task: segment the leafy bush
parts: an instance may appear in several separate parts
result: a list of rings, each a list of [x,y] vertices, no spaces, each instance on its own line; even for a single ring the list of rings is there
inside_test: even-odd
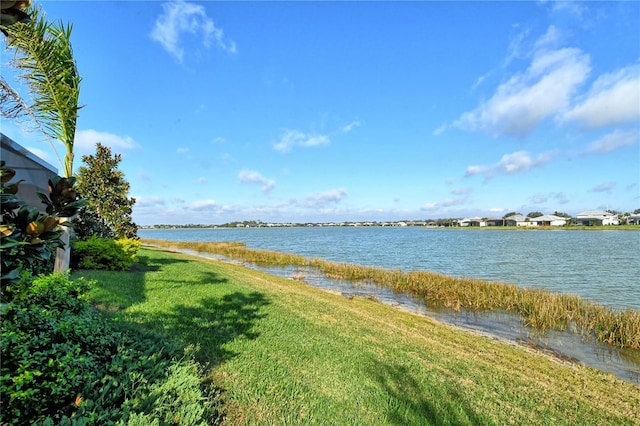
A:
[[[200,379],[199,367],[188,352],[181,351],[157,336],[123,328],[119,330],[101,314],[91,307],[87,299],[88,283],[81,280],[71,281],[65,273],[33,278],[26,276],[6,291],[12,300],[3,308],[1,330],[0,394],[1,398],[0,425],[34,424],[165,424],[206,425],[215,421],[214,398],[205,391]]]
[[[141,242],[138,239],[126,238],[115,239],[115,243],[128,255],[132,262],[137,262],[137,253],[141,246]]]
[[[83,269],[112,270],[127,270],[136,260],[137,252],[141,245],[138,240],[130,239],[107,239],[94,236],[85,241],[74,241],[72,244],[72,266],[76,268]]]
[[[59,226],[63,217],[72,217],[85,204],[84,200],[79,199],[74,188],[75,179],[56,177],[49,181],[49,195],[37,193],[45,207],[46,214],[41,212],[35,207],[29,206],[17,196],[21,180],[11,183],[16,174],[16,170],[4,166],[5,162],[0,160],[0,210],[1,214],[0,225],[0,254],[2,267],[1,280],[3,286],[18,281],[22,271],[29,271],[35,274],[52,272],[56,249],[65,246],[60,238],[64,232]]]
[[[67,275],[58,273],[36,278],[24,277],[7,291],[9,302],[4,309],[1,329],[2,355],[0,392],[2,396],[2,422],[21,422],[42,418],[51,412],[62,415],[71,414],[74,407],[74,401],[86,383],[91,383],[99,376],[98,366],[106,364],[116,354],[119,335],[110,330],[97,311],[90,309],[88,302],[84,299],[88,284],[82,281],[70,281]]]

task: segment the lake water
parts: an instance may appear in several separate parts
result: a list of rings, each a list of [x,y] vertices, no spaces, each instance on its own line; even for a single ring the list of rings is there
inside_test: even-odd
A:
[[[640,309],[640,232],[611,230],[601,231],[555,230],[439,229],[415,227],[299,227],[295,228],[271,228],[140,230],[138,235],[143,238],[177,241],[242,241],[250,248],[273,250],[333,261],[401,270],[427,270],[454,276],[478,278],[515,284],[522,287],[543,288],[556,292],[576,294],[591,301],[617,309]]]

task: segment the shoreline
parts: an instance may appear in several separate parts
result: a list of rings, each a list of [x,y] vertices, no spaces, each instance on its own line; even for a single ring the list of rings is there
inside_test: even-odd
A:
[[[420,301],[415,294],[403,293],[398,295],[395,290],[381,285],[353,282],[339,286],[326,285],[333,279],[325,276],[318,270],[314,271],[317,275],[311,277],[310,270],[302,271],[289,268],[285,265],[276,266],[260,265],[245,259],[230,258],[224,255],[168,246],[150,245],[147,241],[146,247],[165,250],[209,260],[231,264],[300,282],[318,289],[347,298],[370,299],[402,311],[430,319],[442,324],[515,346],[542,353],[560,362],[588,366],[614,375],[633,384],[640,385],[640,350],[620,348],[597,341],[593,336],[585,338],[582,334],[567,330],[547,330],[537,331],[524,325],[519,315],[512,312],[497,312],[493,310],[479,311],[454,309],[450,307],[430,308],[425,301]],[[634,355],[634,361],[626,361],[625,353]],[[602,352],[609,352],[608,363],[603,359]],[[472,322],[465,322],[464,318],[473,317]],[[396,297],[405,296],[402,302]],[[395,296],[389,296],[389,291],[393,292]],[[553,334],[553,338],[544,338]]]
[[[389,228],[419,228],[433,230],[493,230],[497,231],[501,230],[508,231],[618,231],[640,231],[640,225],[612,225],[592,226],[576,225],[554,226],[442,226],[408,225],[404,226],[396,225],[372,225],[336,224],[332,225],[319,223],[314,224],[280,224],[272,226],[245,226],[241,227],[233,226],[211,225],[193,226],[195,225],[158,225],[140,226],[139,230],[145,231],[150,230],[161,230],[165,231],[176,230],[213,230],[217,229],[224,230],[263,229],[294,228]]]
[[[425,424],[440,419],[443,424],[463,406],[470,424],[542,423],[593,424],[631,424],[637,421],[638,386],[593,368],[565,363],[533,350],[483,337],[433,319],[405,312],[372,300],[339,296],[303,283],[237,265],[190,255],[169,253],[164,250],[142,248],[141,257],[142,267],[132,272],[79,271],[78,276],[97,280],[92,300],[120,308],[109,314],[133,326],[157,331],[191,349],[195,344],[194,354],[206,369],[202,374],[207,384],[223,390],[224,414],[230,424],[310,423],[315,419],[334,419],[336,424],[389,424],[390,414],[403,413],[406,423]]]

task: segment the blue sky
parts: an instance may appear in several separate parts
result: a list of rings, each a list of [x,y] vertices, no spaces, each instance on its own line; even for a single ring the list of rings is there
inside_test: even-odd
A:
[[[99,141],[124,157],[120,165],[135,197],[134,218],[137,224],[218,224],[233,221],[314,222],[415,219],[476,216],[500,217],[509,211],[576,214],[593,208],[632,211],[640,207],[640,2],[387,2],[39,1],[50,19],[73,23],[72,45],[82,81],[74,166],[81,166],[81,155],[94,152]],[[43,138],[11,122],[2,121],[2,131],[61,169],[55,154]],[[3,75],[11,55],[2,54]]]

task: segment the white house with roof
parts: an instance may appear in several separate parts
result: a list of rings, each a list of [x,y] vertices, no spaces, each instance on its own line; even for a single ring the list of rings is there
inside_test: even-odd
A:
[[[627,224],[629,224],[640,225],[640,214],[633,214],[629,216],[628,216],[626,220],[627,220]]]
[[[459,226],[464,227],[470,226],[475,227],[482,227],[487,226],[487,225],[486,221],[481,218],[477,217],[473,218],[465,218],[460,221],[459,222]]]
[[[617,215],[606,211],[592,210],[594,211],[586,211],[578,214],[576,217],[578,224],[587,226],[592,225],[619,225],[619,220]]]
[[[527,226],[529,225],[529,221],[527,221],[527,217],[521,214],[515,214],[505,218],[505,222],[507,226]]]
[[[554,215],[545,215],[529,219],[529,226],[564,226],[567,222],[567,218]]]

